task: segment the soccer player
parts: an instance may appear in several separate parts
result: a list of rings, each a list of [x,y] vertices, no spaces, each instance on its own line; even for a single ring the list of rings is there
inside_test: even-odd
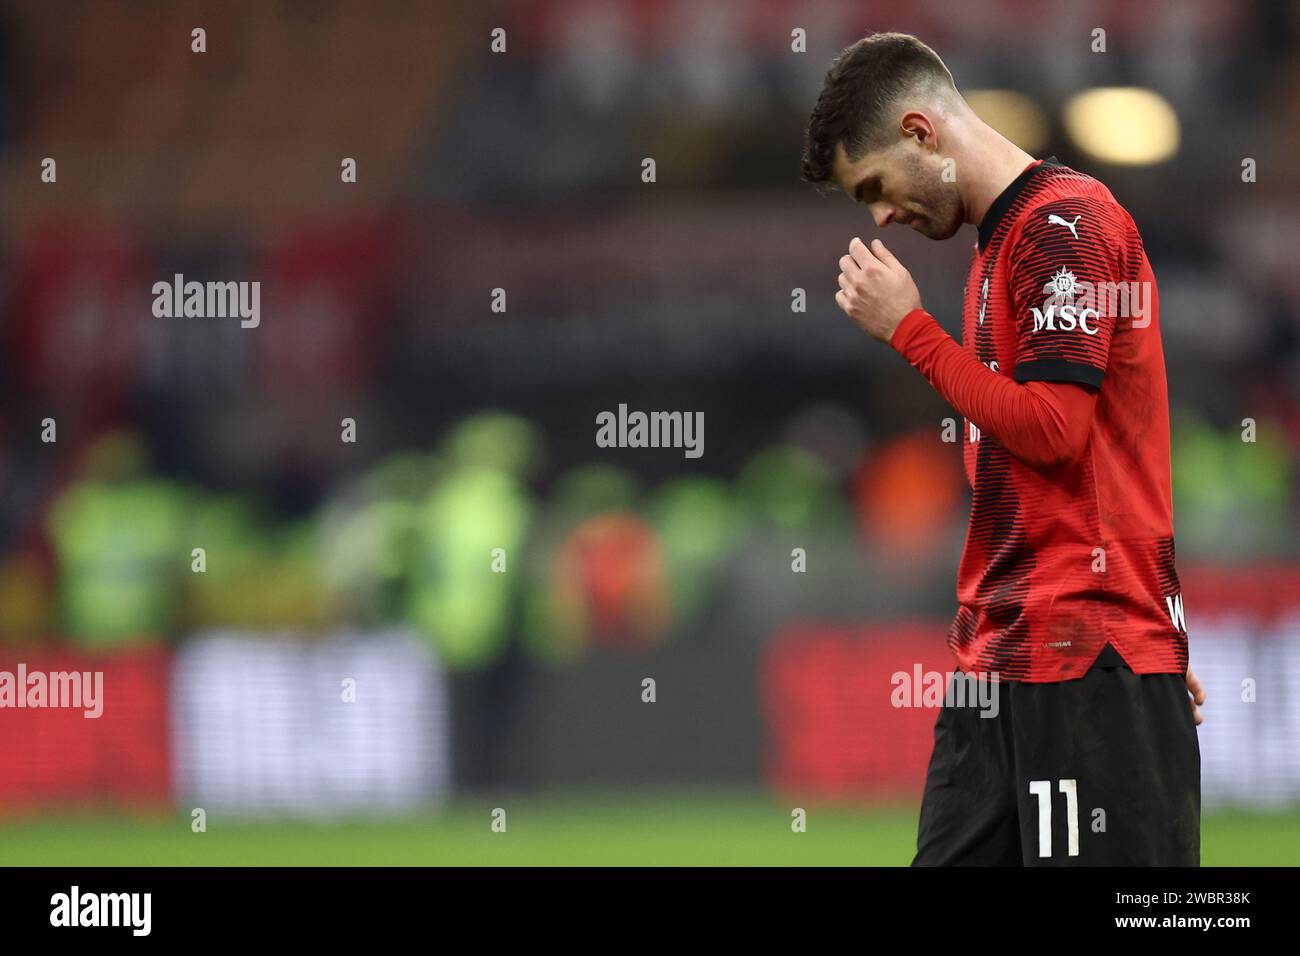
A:
[[[926,311],[909,272],[881,241],[854,239],[839,264],[837,303],[866,333],[897,350],[965,419],[964,464],[973,495],[969,529],[958,577],[958,608],[948,636],[962,679],[995,681],[998,708],[964,706],[950,693],[938,717],[920,814],[916,865],[1199,865],[1200,759],[1196,728],[1205,694],[1189,668],[1182,599],[1174,562],[1167,390],[1154,277],[1134,221],[1103,184],[1050,158],[1037,161],[977,118],[937,53],[910,34],[869,35],[841,52],[830,68],[806,131],[803,177],[839,189],[868,207],[878,227],[902,223],[935,240],[949,239],[967,222],[978,230],[964,296],[961,345]]]

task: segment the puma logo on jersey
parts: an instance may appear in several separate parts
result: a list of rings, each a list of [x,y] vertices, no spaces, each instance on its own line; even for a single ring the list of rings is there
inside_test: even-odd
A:
[[[1077,230],[1077,224],[1081,218],[1081,215],[1076,215],[1072,221],[1068,221],[1056,214],[1049,214],[1047,221],[1051,224],[1061,225],[1069,229],[1072,235],[1076,240],[1078,239]]]

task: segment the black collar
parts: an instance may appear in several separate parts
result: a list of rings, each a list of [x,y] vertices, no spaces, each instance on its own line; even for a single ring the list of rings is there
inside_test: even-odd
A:
[[[984,252],[998,225],[1027,183],[1044,167],[1061,165],[1055,156],[1051,156],[1026,168],[993,202],[978,227],[978,242],[980,253]]]

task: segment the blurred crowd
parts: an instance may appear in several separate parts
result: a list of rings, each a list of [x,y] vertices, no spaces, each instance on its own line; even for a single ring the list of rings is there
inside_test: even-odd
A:
[[[733,476],[679,475],[648,484],[626,463],[587,461],[562,470],[540,494],[536,481],[546,449],[542,431],[518,415],[486,410],[456,423],[431,452],[398,451],[330,486],[313,509],[291,517],[250,491],[223,491],[156,471],[140,431],[111,431],[92,443],[45,510],[34,548],[12,552],[0,570],[0,628],[10,637],[61,634],[87,648],[128,646],[213,628],[319,633],[407,625],[430,641],[448,666],[473,668],[495,660],[515,636],[542,660],[569,661],[591,646],[647,648],[695,625],[717,602],[782,606],[783,581],[812,570],[811,596],[868,574],[864,558],[878,549],[897,575],[921,566],[950,543],[950,523],[961,503],[959,476],[932,440],[906,436],[865,460],[852,453],[856,423],[845,411],[826,406],[811,408],[791,422],[782,439],[758,450]]]

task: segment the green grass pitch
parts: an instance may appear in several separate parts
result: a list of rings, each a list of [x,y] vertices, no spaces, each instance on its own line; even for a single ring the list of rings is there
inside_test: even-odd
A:
[[[0,865],[120,866],[329,865],[715,865],[895,866],[909,863],[915,841],[916,807],[855,809],[807,804],[807,832],[791,832],[791,805],[751,794],[602,795],[461,797],[440,812],[381,821],[353,820],[329,823],[249,822],[209,814],[206,833],[192,833],[189,815],[155,817],[74,813],[0,819]],[[1273,813],[1213,812],[1203,817],[1203,865],[1279,866],[1300,864],[1300,810]],[[491,812],[496,806],[506,810],[506,833],[491,832]]]

